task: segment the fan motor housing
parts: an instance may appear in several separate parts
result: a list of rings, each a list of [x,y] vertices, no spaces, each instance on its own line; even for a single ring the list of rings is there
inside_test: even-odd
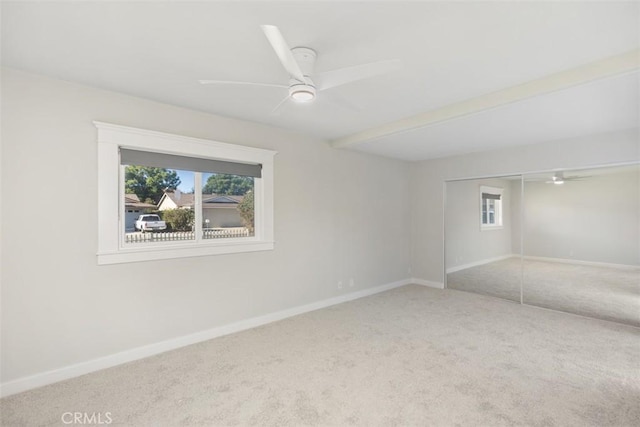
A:
[[[315,50],[305,47],[296,47],[291,49],[291,51],[302,72],[305,77],[311,76],[313,73],[317,56]]]
[[[316,89],[314,84],[310,77],[313,72],[317,55],[313,49],[305,47],[297,47],[290,49],[303,74],[306,81],[302,82],[295,79],[290,79],[289,94],[292,99],[297,102],[309,102],[316,98]]]
[[[307,102],[311,101],[315,98],[316,94],[316,90],[314,86],[310,84],[297,83],[297,81],[289,87],[289,94],[291,98],[295,101],[300,102]]]

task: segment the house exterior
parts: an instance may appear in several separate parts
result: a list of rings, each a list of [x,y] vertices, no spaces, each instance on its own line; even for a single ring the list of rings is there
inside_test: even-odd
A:
[[[124,202],[125,201],[124,207],[125,211],[125,231],[131,231],[135,230],[135,222],[139,215],[149,212],[156,209],[156,205],[151,204],[147,203],[141,202],[136,194],[125,194]]]
[[[205,228],[218,228],[243,227],[244,224],[237,207],[244,197],[244,196],[210,194],[203,194],[203,219]],[[160,211],[179,208],[186,209],[193,209],[195,201],[194,194],[184,193],[177,190],[173,192],[165,192],[162,197],[158,205]]]

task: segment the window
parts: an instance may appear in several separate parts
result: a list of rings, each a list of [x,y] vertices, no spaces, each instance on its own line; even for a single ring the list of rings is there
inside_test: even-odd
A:
[[[271,151],[96,122],[98,130],[98,189],[99,215],[98,264],[106,264],[266,250],[273,249],[273,158],[276,153]]]
[[[504,189],[484,186],[480,186],[480,218],[481,230],[485,230],[498,229],[502,228],[502,198],[503,190]]]

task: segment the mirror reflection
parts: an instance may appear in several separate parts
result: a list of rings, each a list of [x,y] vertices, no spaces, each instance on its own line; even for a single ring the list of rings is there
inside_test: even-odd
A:
[[[521,302],[521,268],[519,234],[513,231],[520,228],[519,209],[521,189],[521,176],[511,176],[498,178],[446,182],[445,243],[446,282],[447,288],[473,292]]]
[[[525,175],[524,179],[523,228],[524,253],[523,276],[523,303],[640,326],[640,185],[640,166],[629,166]]]
[[[445,224],[445,263],[447,288],[477,293],[585,316],[640,326],[640,164],[632,165],[539,173],[496,178],[451,181],[446,183]]]

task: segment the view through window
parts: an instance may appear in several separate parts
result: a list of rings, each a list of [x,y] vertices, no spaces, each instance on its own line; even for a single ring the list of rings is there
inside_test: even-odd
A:
[[[203,239],[209,239],[254,236],[254,200],[253,196],[254,186],[254,177],[225,174],[203,174],[202,199],[202,219]]]
[[[124,244],[135,245],[153,242],[195,241],[199,238],[204,240],[254,237],[254,177],[234,174],[203,172],[133,164],[123,164],[124,172],[124,214],[122,223],[124,228]]]

